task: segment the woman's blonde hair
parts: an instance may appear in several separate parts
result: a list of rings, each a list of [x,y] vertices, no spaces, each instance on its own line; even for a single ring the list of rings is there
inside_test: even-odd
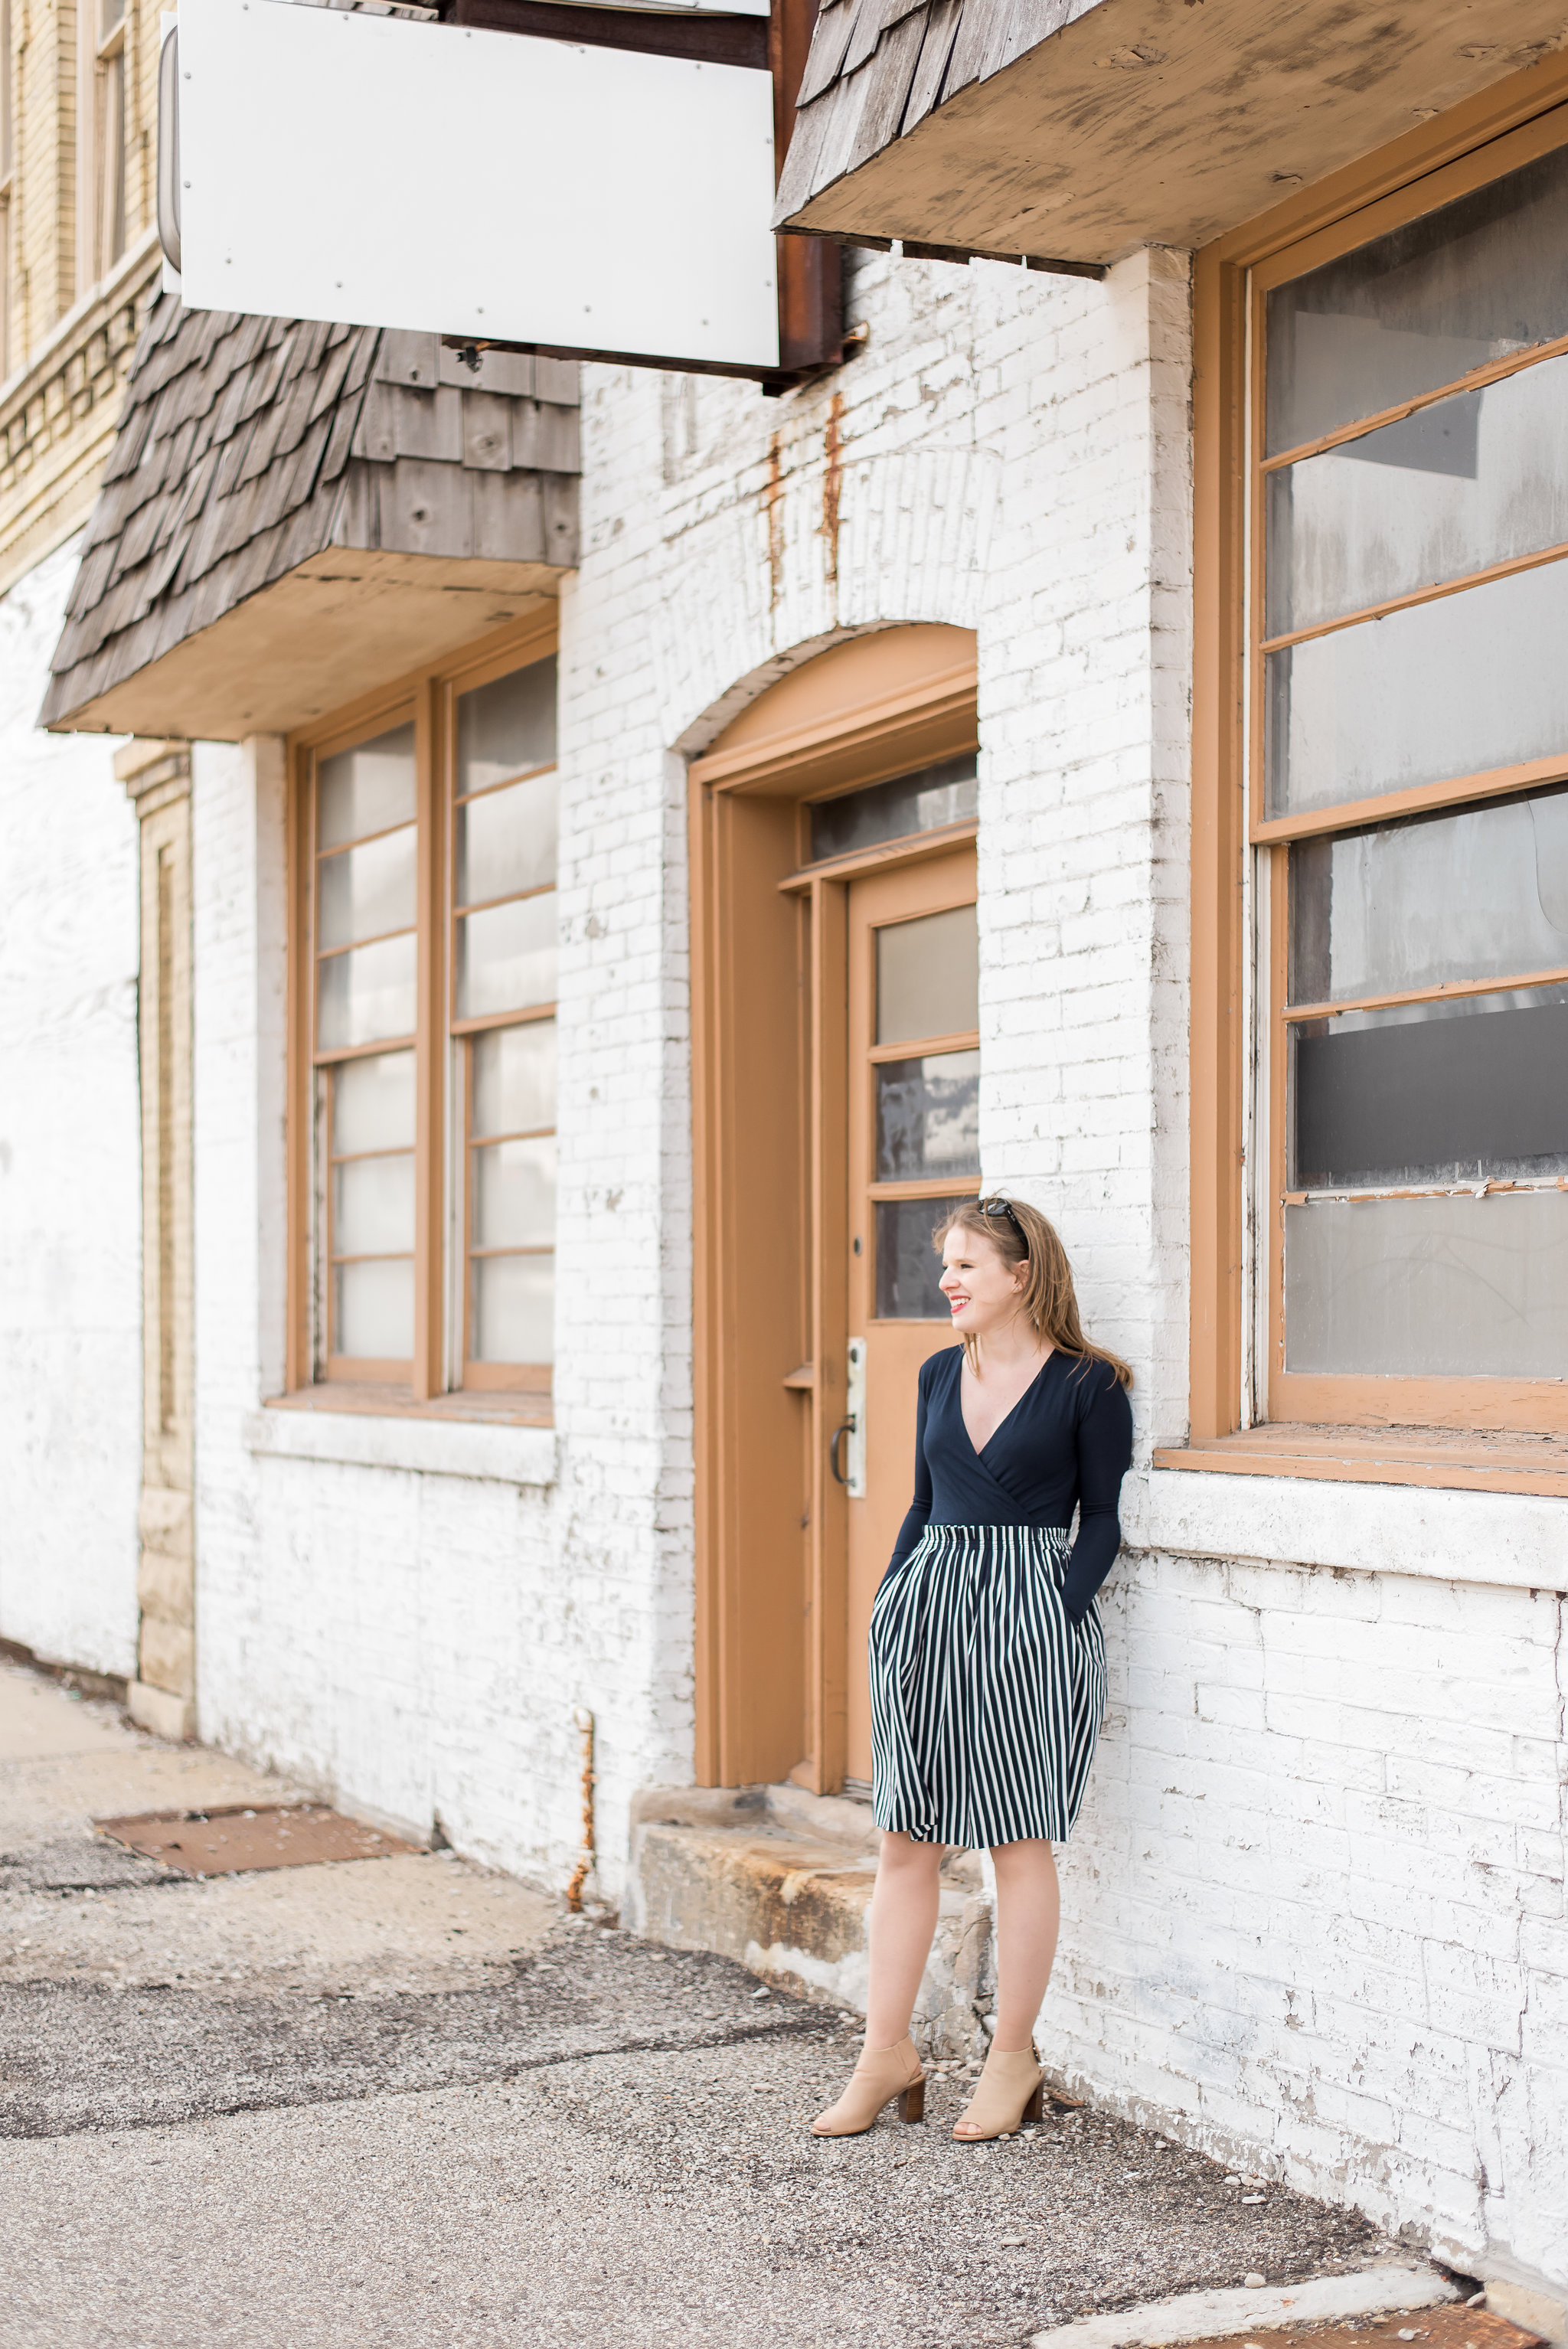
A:
[[[1045,1216],[1026,1202],[990,1197],[964,1203],[953,1209],[933,1233],[934,1247],[940,1257],[948,1235],[956,1230],[970,1231],[989,1240],[1008,1266],[1029,1265],[1020,1300],[1039,1338],[1052,1348],[1088,1361],[1107,1362],[1124,1388],[1133,1384],[1132,1369],[1115,1353],[1088,1340],[1082,1330],[1069,1260],[1057,1233]],[[965,1345],[972,1368],[977,1360],[975,1340],[965,1334]]]

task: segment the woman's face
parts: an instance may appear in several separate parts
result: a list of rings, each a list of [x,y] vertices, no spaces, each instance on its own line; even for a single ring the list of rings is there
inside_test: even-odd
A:
[[[1001,1328],[1016,1316],[1028,1268],[1026,1261],[1010,1267],[996,1246],[983,1235],[960,1227],[949,1232],[944,1245],[944,1269],[939,1284],[949,1303],[954,1329],[976,1337]]]

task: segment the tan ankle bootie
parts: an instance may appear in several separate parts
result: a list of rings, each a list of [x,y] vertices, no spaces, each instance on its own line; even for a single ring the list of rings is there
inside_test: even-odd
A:
[[[1039,2121],[1042,2113],[1044,2075],[1032,2049],[1006,2052],[991,2048],[974,2095],[952,2132],[955,2140],[972,2142],[989,2140],[1016,2131],[1025,2120]]]
[[[919,2057],[912,2040],[908,2036],[892,2047],[863,2050],[847,2087],[837,2102],[811,2124],[811,2133],[824,2137],[843,2137],[868,2132],[885,2106],[896,2096],[901,2117],[908,2124],[923,2121],[924,2081]]]

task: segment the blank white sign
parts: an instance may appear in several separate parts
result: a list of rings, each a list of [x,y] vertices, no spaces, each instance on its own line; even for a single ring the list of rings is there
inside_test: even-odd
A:
[[[188,306],[314,318],[766,369],[778,365],[771,76],[758,70],[264,0],[181,0],[180,70],[182,295]]]

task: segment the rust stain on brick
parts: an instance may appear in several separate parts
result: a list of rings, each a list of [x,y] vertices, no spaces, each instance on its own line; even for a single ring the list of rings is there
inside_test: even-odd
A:
[[[783,505],[781,435],[775,431],[769,438],[768,452],[768,473],[764,502],[767,522],[770,611],[776,611],[782,591],[783,564]]]
[[[821,534],[826,544],[825,578],[836,592],[839,574],[839,549],[842,478],[842,422],[845,402],[841,392],[832,394],[824,436],[826,462],[823,480]]]

